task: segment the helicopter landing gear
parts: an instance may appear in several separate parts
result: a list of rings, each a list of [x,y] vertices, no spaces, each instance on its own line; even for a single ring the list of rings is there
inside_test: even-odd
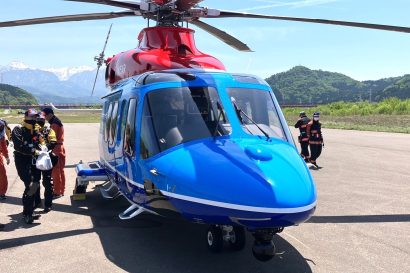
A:
[[[119,214],[119,218],[122,220],[128,220],[133,218],[139,215],[143,212],[144,212],[144,208],[137,205],[137,204],[133,204],[123,212]]]
[[[220,226],[216,225],[213,225],[208,228],[207,233],[207,237],[206,235],[208,249],[212,252],[216,253],[221,252],[223,248],[224,242],[228,243],[230,248],[235,251],[240,251],[245,247],[246,241],[245,228],[238,226],[228,226],[224,225]]]
[[[229,236],[229,245],[232,250],[237,251],[241,251],[245,246],[246,242],[246,238],[245,229],[242,227],[238,226],[234,226],[227,236]]]
[[[206,240],[207,238],[207,244],[208,248],[211,252],[216,253],[221,252],[223,247],[223,242],[222,229],[218,226],[213,225],[208,228],[207,235]]]
[[[105,199],[113,200],[121,196],[122,196],[122,194],[119,190],[115,183],[111,182],[110,181],[108,189],[103,186],[101,186],[99,187],[101,195]]]
[[[258,230],[252,233],[255,239],[254,244],[252,248],[252,251],[254,256],[257,260],[265,262],[271,260],[275,255],[275,246],[272,240],[274,235],[283,231],[283,228],[276,228],[278,229],[274,229]]]

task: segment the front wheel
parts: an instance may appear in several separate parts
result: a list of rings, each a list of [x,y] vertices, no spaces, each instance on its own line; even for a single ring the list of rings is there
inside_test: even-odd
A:
[[[231,237],[229,243],[231,249],[235,251],[238,251],[243,250],[244,246],[245,248],[246,240],[246,236],[245,229],[242,227],[238,226],[234,226],[232,231],[231,233]]]
[[[210,226],[207,232],[206,240],[208,249],[212,252],[215,253],[221,252],[221,251],[223,247],[223,239],[222,232],[221,228],[220,228],[216,226]]]

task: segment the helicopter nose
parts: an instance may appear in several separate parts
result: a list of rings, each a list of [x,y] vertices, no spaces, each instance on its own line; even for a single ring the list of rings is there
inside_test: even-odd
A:
[[[274,208],[289,209],[298,208],[311,205],[316,201],[316,195],[314,185],[308,169],[294,147],[282,141],[274,141],[264,144],[260,144],[260,140],[256,142],[241,140],[226,140],[224,141],[204,141],[182,146],[164,155],[157,158],[153,164],[166,178],[160,187],[173,190],[170,194],[197,198],[203,200],[209,200],[229,204],[270,209]]]
[[[294,208],[308,206],[315,202],[316,198],[316,193],[312,177],[306,165],[295,149],[288,144],[274,140],[271,144],[244,144],[246,154],[252,159],[254,163],[263,173],[267,182],[271,187],[276,206],[283,208]]]

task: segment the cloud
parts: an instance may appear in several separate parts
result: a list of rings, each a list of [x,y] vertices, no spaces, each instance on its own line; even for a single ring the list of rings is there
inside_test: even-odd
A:
[[[302,7],[316,6],[340,1],[342,0],[304,0],[289,2],[276,1],[262,0],[253,0],[256,2],[266,3],[266,5],[261,5],[245,9],[238,10],[238,11],[247,12],[257,10],[273,8],[278,7],[303,8]]]

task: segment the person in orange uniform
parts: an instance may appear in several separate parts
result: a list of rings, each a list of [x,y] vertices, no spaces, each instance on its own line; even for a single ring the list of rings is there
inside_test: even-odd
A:
[[[65,174],[64,170],[66,159],[66,155],[64,145],[63,146],[64,140],[64,128],[62,123],[60,119],[54,115],[53,109],[47,107],[47,108],[42,109],[46,119],[50,125],[51,129],[53,129],[57,137],[57,141],[55,146],[52,151],[56,155],[58,156],[58,160],[57,164],[53,168],[52,172],[53,186],[54,184],[53,194],[54,198],[58,198],[64,196],[65,186]]]
[[[7,127],[8,129],[7,123],[3,120],[0,119],[0,200],[2,200],[7,199],[5,195],[7,191],[8,185],[6,170],[4,165],[3,156],[6,160],[7,166],[10,162],[7,146],[8,142],[8,141],[7,137],[11,137],[9,133],[7,133]]]

